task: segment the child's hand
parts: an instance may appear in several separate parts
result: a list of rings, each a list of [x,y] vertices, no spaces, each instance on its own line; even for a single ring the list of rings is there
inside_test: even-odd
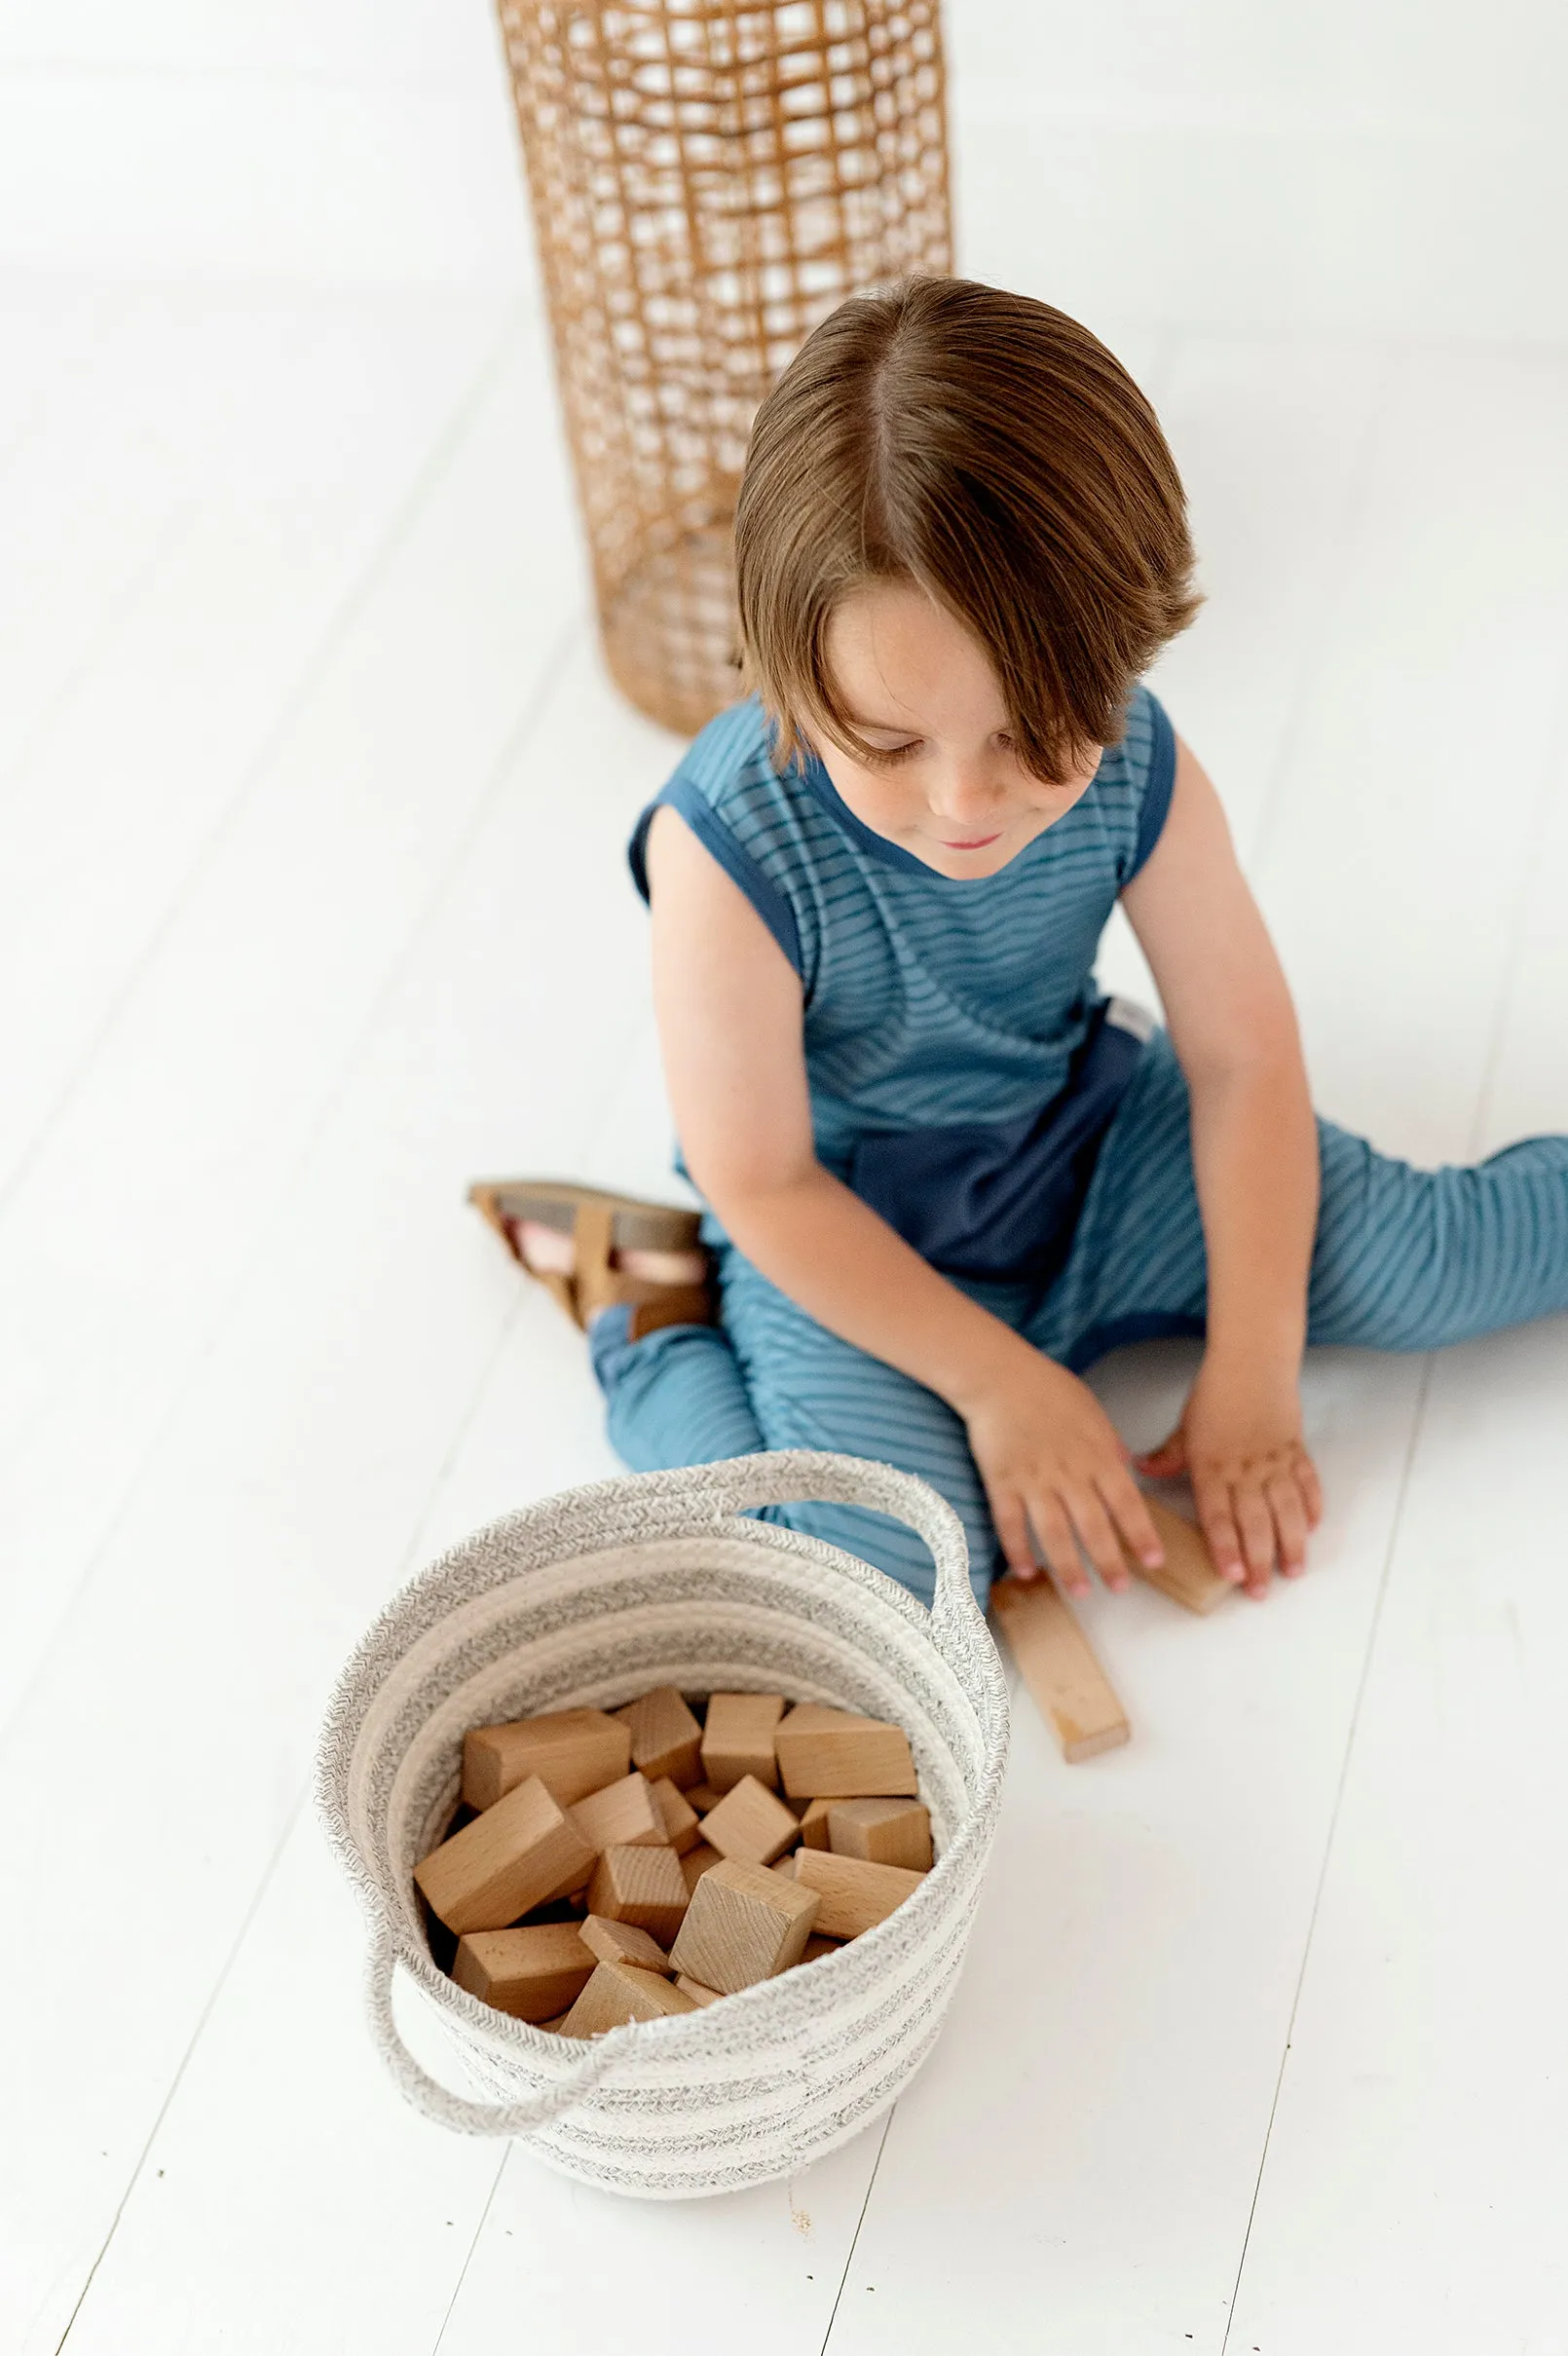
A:
[[[1305,1566],[1307,1536],[1322,1518],[1323,1501],[1319,1476],[1302,1440],[1299,1394],[1293,1374],[1260,1376],[1257,1369],[1204,1360],[1179,1424],[1161,1447],[1136,1460],[1140,1471],[1156,1478],[1189,1474],[1200,1521],[1218,1569],[1255,1597],[1266,1595],[1276,1559],[1283,1576],[1295,1577]]]
[[[1051,1569],[1067,1593],[1081,1595],[1090,1590],[1077,1549],[1080,1544],[1107,1587],[1119,1591],[1130,1583],[1117,1533],[1118,1529],[1137,1557],[1157,1568],[1164,1552],[1131,1471],[1129,1453],[1093,1393],[1075,1376],[1025,1344],[1005,1359],[999,1376],[964,1413],[968,1438],[1009,1568],[1024,1580],[1038,1576],[1029,1537],[1030,1522]]]

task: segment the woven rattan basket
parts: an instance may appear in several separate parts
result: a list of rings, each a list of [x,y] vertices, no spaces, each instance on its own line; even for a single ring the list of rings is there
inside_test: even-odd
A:
[[[500,0],[569,435],[590,547],[602,637],[612,674],[639,709],[690,735],[737,695],[729,530],[747,437],[759,401],[806,335],[848,292],[912,272],[946,273],[951,250],[939,0]]]
[[[838,1456],[791,1452],[610,1480],[548,1500],[480,1530],[411,1581],[364,1638],[341,1678],[318,1751],[318,1800],[329,1834],[368,1911],[372,2034],[405,2097],[433,2120],[466,2133],[525,2136],[536,2153],[566,2173],[620,2192],[662,2198],[712,2194],[792,2173],[853,2134],[890,2102],[932,2046],[957,1980],[993,1834],[1007,1751],[1009,1704],[996,1655],[970,1589],[962,1529],[949,1506],[923,1483],[890,1469]],[[488,2008],[446,1977],[432,1960],[411,1868],[444,1829],[458,1799],[465,1729],[535,1711],[616,1704],[661,1682],[691,1691],[769,1690],[898,1720],[908,1733],[932,1823],[938,1861],[915,1891],[880,1925],[835,1952],[691,2014],[619,2028],[584,2046]],[[747,1517],[751,1508],[811,1498],[868,1507],[907,1521],[927,1539],[938,1568],[930,1615],[881,1572],[812,1538]],[[421,2012],[416,2041],[438,2075],[409,2050],[392,2003],[398,1971]]]

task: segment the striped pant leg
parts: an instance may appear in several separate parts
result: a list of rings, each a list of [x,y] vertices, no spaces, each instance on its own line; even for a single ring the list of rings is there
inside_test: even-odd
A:
[[[663,1470],[718,1461],[761,1451],[765,1444],[751,1406],[743,1377],[726,1333],[712,1326],[671,1326],[632,1343],[626,1336],[630,1311],[616,1306],[596,1317],[589,1329],[590,1358],[607,1403],[607,1434],[619,1458],[633,1471]]]
[[[1568,1308],[1568,1138],[1547,1137],[1516,1143],[1477,1165],[1422,1171],[1320,1119],[1321,1203],[1309,1288],[1308,1341],[1409,1351],[1436,1347]],[[1156,1032],[1107,1135],[1065,1267],[1025,1328],[1038,1346],[1079,1371],[1121,1343],[1159,1334],[1203,1334],[1206,1317],[1207,1263],[1191,1158],[1187,1087],[1166,1034]]]
[[[719,1253],[724,1320],[765,1447],[829,1449],[882,1462],[923,1477],[949,1501],[964,1525],[975,1590],[983,1605],[996,1564],[997,1545],[962,1422],[939,1397],[909,1377],[826,1330],[773,1286],[730,1246]],[[929,1606],[933,1589],[933,1564],[923,1542],[906,1526],[878,1514],[834,1505],[769,1508],[764,1517],[811,1534],[877,1565]],[[988,1293],[988,1301],[1005,1314],[1010,1300]]]

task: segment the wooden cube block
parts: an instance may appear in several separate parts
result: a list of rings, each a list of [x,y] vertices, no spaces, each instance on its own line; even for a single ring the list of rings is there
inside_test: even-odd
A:
[[[689,1892],[694,1889],[697,1882],[706,1871],[722,1861],[720,1852],[704,1842],[680,1856],[680,1862],[686,1886]]]
[[[929,1812],[918,1800],[892,1798],[859,1798],[829,1803],[827,1847],[837,1853],[921,1872],[931,1868],[933,1857]]]
[[[728,1792],[715,1809],[701,1820],[702,1839],[728,1858],[740,1857],[758,1864],[769,1864],[797,1842],[800,1828],[794,1814],[755,1776],[746,1776]]]
[[[825,1850],[831,1846],[828,1828],[828,1813],[834,1802],[824,1798],[812,1798],[805,1806],[800,1820],[800,1845]]]
[[[636,1770],[577,1803],[570,1813],[581,1835],[600,1855],[611,1847],[662,1846],[666,1844],[664,1822],[653,1799],[652,1790],[644,1776]]]
[[[504,1927],[534,1907],[566,1894],[591,1871],[594,1851],[567,1812],[561,1808],[539,1777],[532,1776],[440,1845],[415,1867],[415,1881],[440,1921],[460,1933]]]
[[[721,1993],[731,1993],[783,1970],[797,1962],[817,1920],[819,1893],[801,1889],[766,1868],[733,1858],[711,1867],[698,1882],[670,1958],[677,1970]]]
[[[774,1751],[774,1732],[786,1707],[781,1697],[747,1694],[714,1694],[709,1701],[700,1753],[703,1778],[723,1795],[749,1774],[772,1790],[778,1787],[778,1772]]]
[[[565,1924],[470,1932],[460,1940],[451,1977],[487,2005],[537,2024],[562,2012],[576,2001],[595,1967],[596,1958],[584,1944],[575,1924]]]
[[[855,1938],[881,1921],[917,1889],[925,1876],[916,1872],[809,1849],[796,1853],[797,1880],[803,1891],[816,1891],[821,1901],[814,1927],[827,1935],[844,1939]]]
[[[630,1730],[631,1761],[652,1783],[666,1776],[683,1787],[699,1781],[702,1728],[675,1687],[662,1687],[622,1707],[614,1714]]]
[[[700,1817],[716,1806],[723,1795],[711,1784],[703,1782],[687,1788],[685,1795],[689,1803]]]
[[[665,1952],[646,1930],[631,1923],[589,1914],[578,1929],[579,1939],[596,1961],[624,1963],[638,1968],[672,1974],[672,1967]]]
[[[802,1963],[813,1962],[823,1955],[837,1952],[845,1943],[840,1939],[815,1932],[808,1938],[800,1960]]]
[[[667,1977],[621,1963],[600,1963],[560,2027],[560,2035],[589,2038],[633,2021],[649,2020],[696,2009],[695,2003]]]
[[[687,1975],[677,1975],[675,1985],[698,2006],[703,2007],[719,2001],[722,1992],[708,1988]]]
[[[776,1731],[775,1745],[784,1790],[793,1797],[916,1796],[917,1780],[906,1735],[895,1725],[816,1705],[802,1705],[785,1718]]]
[[[568,2017],[568,2013],[563,2013],[549,2020],[536,2024],[544,2033],[553,2034],[562,2034],[565,2021]]]
[[[1011,1575],[994,1582],[989,1597],[1025,1682],[1069,1763],[1079,1763],[1129,1740],[1130,1730],[1124,1710],[1071,1612],[1045,1575],[1026,1583]]]
[[[668,1847],[615,1846],[604,1851],[589,1887],[589,1913],[643,1928],[666,1951],[680,1927],[690,1900],[680,1859]]]
[[[667,1776],[650,1784],[650,1788],[655,1810],[661,1821],[666,1842],[680,1854],[696,1845],[702,1836],[696,1812],[690,1804],[687,1795]]]
[[[463,1799],[475,1810],[486,1810],[520,1782],[535,1775],[563,1808],[623,1776],[630,1765],[631,1735],[615,1717],[595,1709],[577,1709],[470,1730],[464,1739]]]
[[[1150,1495],[1143,1500],[1165,1551],[1165,1561],[1159,1568],[1149,1568],[1122,1547],[1128,1569],[1148,1585],[1196,1614],[1206,1615],[1239,1589],[1217,1571],[1202,1530]]]

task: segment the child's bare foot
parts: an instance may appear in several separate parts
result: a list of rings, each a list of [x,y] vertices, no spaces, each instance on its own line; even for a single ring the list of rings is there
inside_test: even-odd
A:
[[[681,1286],[702,1285],[707,1273],[707,1254],[699,1250],[616,1249],[612,1251],[610,1264],[629,1277],[649,1283]],[[571,1278],[577,1271],[576,1236],[540,1220],[523,1219],[509,1222],[515,1246],[524,1264],[534,1273]]]

